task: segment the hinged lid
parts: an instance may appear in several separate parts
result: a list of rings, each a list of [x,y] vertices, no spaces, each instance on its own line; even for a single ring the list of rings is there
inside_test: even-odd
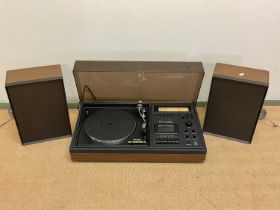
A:
[[[58,79],[62,79],[62,74],[60,65],[48,65],[50,66],[45,66],[35,67],[20,69],[13,70],[9,70],[6,72],[6,76],[5,85],[8,86],[20,84],[24,84],[34,82],[46,81],[51,80]]]
[[[256,69],[245,67],[238,66],[226,64],[217,63],[215,68],[214,75],[216,77],[240,81],[267,86],[269,86],[269,72],[265,70]]]
[[[201,62],[170,62],[148,61],[76,61],[74,67],[73,71],[80,100],[86,102],[94,101],[127,102],[136,102],[140,100],[144,102],[160,102],[164,103],[171,102],[192,103],[197,101],[198,96],[204,74],[203,66]]]

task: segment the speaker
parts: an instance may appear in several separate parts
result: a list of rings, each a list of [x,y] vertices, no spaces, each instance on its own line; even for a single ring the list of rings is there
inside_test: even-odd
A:
[[[213,134],[248,143],[251,143],[258,119],[269,85],[269,73],[268,71],[249,68],[225,64],[217,64],[215,68],[212,80],[211,85],[204,125],[204,131]]]
[[[67,106],[64,87],[60,65],[50,65],[52,66],[47,66],[28,68],[24,69],[10,70],[7,71],[5,85],[7,93],[11,106],[22,144],[27,144],[71,135],[71,130]]]

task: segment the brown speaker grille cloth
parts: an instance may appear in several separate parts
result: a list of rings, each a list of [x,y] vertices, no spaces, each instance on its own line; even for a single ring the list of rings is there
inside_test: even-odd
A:
[[[247,141],[251,141],[255,128],[260,110],[262,106],[263,102],[267,89],[267,87],[265,86],[230,80],[213,77],[207,108],[206,121],[205,119],[204,130],[206,131],[224,136],[238,139]]]
[[[8,86],[7,90],[16,121],[19,132],[23,143],[27,143],[32,141],[48,139],[71,134],[71,130],[69,122],[69,118],[66,105],[63,81],[61,80],[53,80],[12,86]]]

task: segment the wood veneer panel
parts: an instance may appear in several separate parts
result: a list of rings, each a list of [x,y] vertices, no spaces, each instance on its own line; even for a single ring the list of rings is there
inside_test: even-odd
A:
[[[74,161],[86,161],[107,162],[202,162],[205,160],[206,154],[165,154],[151,153],[153,154],[147,153],[71,153],[71,159]]]
[[[28,83],[36,81],[45,81],[49,80],[62,78],[62,74],[60,65],[52,65],[48,66],[44,66],[27,68],[22,69],[8,70],[6,74],[6,79],[5,83],[7,87],[8,86],[16,84]]]
[[[251,83],[264,85],[268,86],[269,82],[269,72],[265,70],[256,69],[252,68],[238,66],[225,64],[218,63],[215,68],[214,75],[214,76],[227,79],[231,79],[239,81],[246,81]]]

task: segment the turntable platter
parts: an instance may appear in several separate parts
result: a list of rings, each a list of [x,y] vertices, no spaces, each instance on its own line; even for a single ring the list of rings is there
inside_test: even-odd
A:
[[[102,109],[91,114],[87,119],[85,123],[84,128],[86,133],[93,141],[102,143],[107,144],[118,144],[124,142],[135,130],[136,126],[136,122],[132,114],[126,111],[122,110],[106,109]]]

